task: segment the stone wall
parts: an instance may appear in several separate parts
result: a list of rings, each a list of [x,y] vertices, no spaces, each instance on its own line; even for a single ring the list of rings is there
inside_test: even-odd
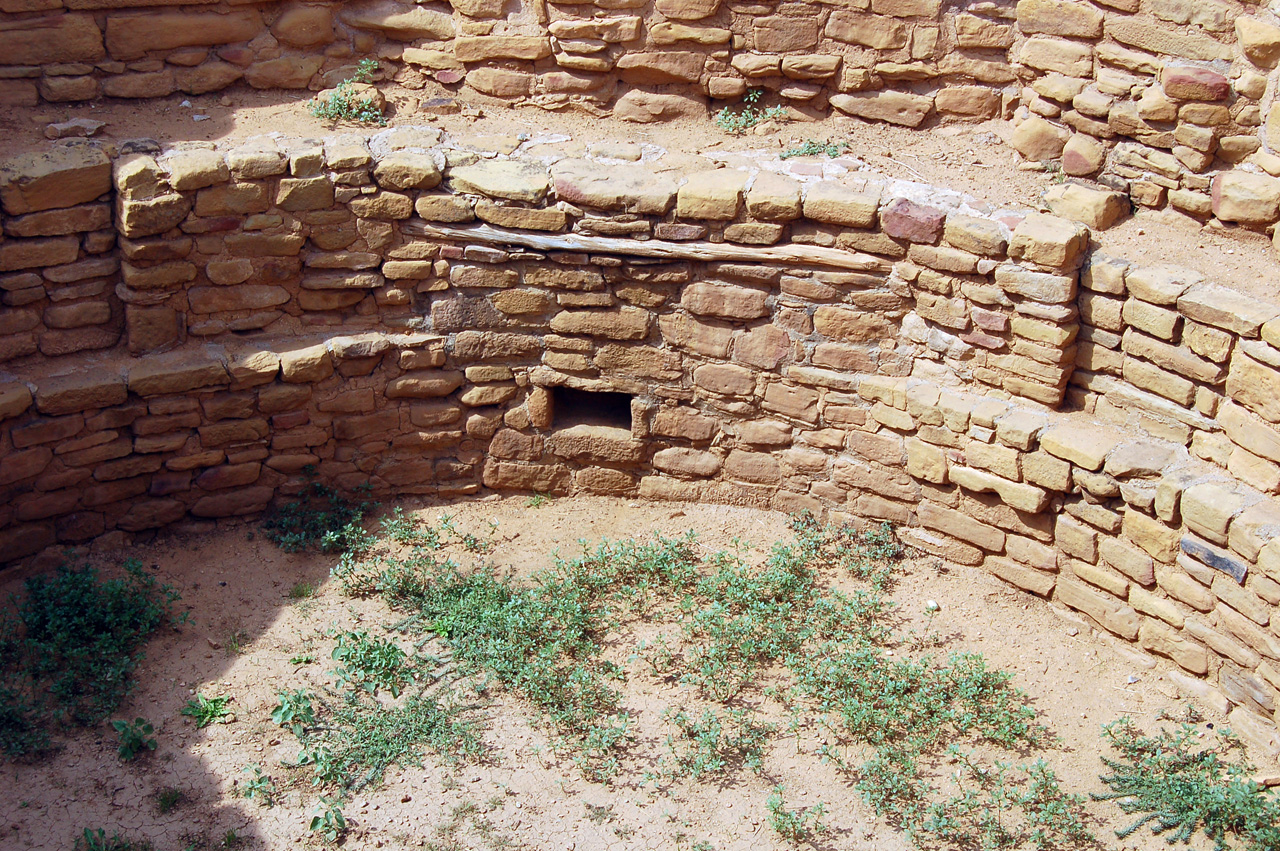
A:
[[[609,144],[575,152],[530,139],[515,156],[468,149],[423,128],[397,128],[368,139],[253,140],[230,150],[201,146],[107,156],[84,142],[11,162],[0,184],[6,370],[0,382],[0,559],[19,559],[50,547],[257,512],[301,487],[305,468],[346,490],[368,482],[378,496],[509,491],[604,494],[749,504],[857,521],[892,520],[914,547],[990,571],[1013,585],[1071,608],[1111,634],[1176,662],[1184,690],[1274,720],[1280,690],[1280,391],[1280,310],[1168,267],[1134,267],[1089,248],[1087,227],[1059,216],[984,209],[957,194],[854,174],[827,180],[790,161],[647,157],[639,146]],[[600,422],[567,402],[559,388],[627,395],[622,421]],[[1057,198],[1062,210],[1115,200],[1079,186]]]
[[[1267,10],[1233,0],[1032,0],[943,4],[938,0],[850,0],[844,3],[754,3],[711,0],[603,0],[596,4],[474,0],[418,5],[382,0],[342,3],[238,3],[222,9],[202,3],[129,3],[125,0],[8,0],[0,9],[0,98],[5,105],[209,92],[242,82],[257,88],[320,90],[352,75],[359,57],[377,56],[381,75],[418,90],[431,80],[452,90],[554,109],[573,107],[639,121],[706,115],[708,106],[734,106],[750,87],[802,117],[837,112],[914,128],[931,121],[1013,117],[1018,124],[1011,143],[1028,159],[1058,163],[1067,174],[1099,178],[1146,206],[1171,206],[1195,216],[1269,230],[1280,214],[1280,161],[1271,148],[1280,126],[1273,79],[1280,56],[1280,21]],[[428,97],[427,110],[451,106]]]

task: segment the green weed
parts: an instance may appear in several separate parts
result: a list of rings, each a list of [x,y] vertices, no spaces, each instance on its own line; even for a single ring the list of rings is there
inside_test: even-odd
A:
[[[147,841],[134,841],[125,838],[116,833],[109,837],[105,834],[105,830],[100,828],[96,830],[85,828],[81,836],[77,838],[75,845],[76,851],[151,851],[153,845]]]
[[[770,120],[784,122],[788,120],[786,110],[778,106],[761,109],[757,105],[763,94],[763,89],[751,89],[743,97],[744,104],[739,111],[733,112],[727,107],[716,113],[713,119],[714,124],[723,131],[735,135],[742,135],[749,129]]]
[[[92,726],[117,709],[134,684],[133,674],[142,657],[141,647],[148,637],[165,622],[182,623],[186,615],[175,617],[172,610],[178,595],[143,571],[139,561],[125,561],[123,577],[102,580],[93,568],[63,568],[51,577],[35,577],[27,581],[23,598],[15,600],[15,612],[0,614],[0,750],[11,757],[32,756],[50,748],[50,731],[63,726]]]
[[[158,812],[162,815],[170,813],[175,809],[184,801],[185,797],[184,793],[179,789],[175,787],[168,787],[158,792],[155,796],[156,807]]]
[[[376,506],[372,502],[364,500],[350,501],[337,491],[316,481],[314,467],[306,467],[304,471],[307,481],[297,499],[278,507],[268,514],[262,525],[268,538],[285,552],[299,552],[314,546],[326,553],[343,552],[362,545],[367,539],[367,534],[359,523]]]
[[[316,718],[313,704],[314,694],[300,688],[292,691],[282,691],[278,693],[277,704],[271,715],[272,721],[281,726],[290,728],[296,736],[301,736],[304,729],[315,724]]]
[[[551,495],[542,493],[536,493],[527,499],[525,505],[529,508],[539,508],[549,504],[555,497]]]
[[[785,805],[782,786],[776,786],[771,792],[766,802],[769,824],[783,839],[793,842],[810,841],[826,831],[827,827],[821,820],[825,812],[825,805],[821,803],[812,806],[788,810]]]
[[[347,832],[347,823],[338,801],[322,796],[319,800],[315,813],[309,825],[309,830],[314,833],[318,833],[331,843],[338,841]]]
[[[245,773],[252,772],[252,777],[244,782],[241,791],[242,796],[248,799],[257,801],[261,805],[268,808],[273,808],[277,791],[273,779],[268,775],[264,775],[259,765],[251,765],[244,768]]]
[[[206,727],[212,723],[226,723],[232,717],[232,713],[228,706],[232,700],[231,696],[206,697],[202,694],[197,694],[180,710],[180,714],[194,719],[198,729]]]
[[[139,754],[156,750],[158,741],[153,737],[154,727],[143,718],[140,717],[131,722],[123,720],[112,720],[111,725],[120,737],[120,742],[118,748],[118,756],[125,761],[133,761]]]
[[[342,633],[339,637],[330,658],[341,662],[334,676],[339,686],[355,684],[375,695],[379,687],[387,689],[394,698],[399,696],[409,676],[410,668],[405,653],[393,643],[384,639],[371,638],[366,631]]]
[[[816,140],[810,139],[799,145],[787,150],[779,155],[780,160],[804,156],[826,156],[830,158],[836,158],[852,149],[852,144],[846,141],[836,142],[830,141],[820,142]]]
[[[1241,760],[1231,761],[1223,758],[1240,748],[1240,742],[1227,730],[1202,738],[1198,729],[1187,722],[1148,736],[1126,717],[1103,727],[1103,735],[1118,757],[1102,759],[1112,774],[1101,777],[1111,792],[1093,795],[1095,800],[1115,800],[1125,813],[1140,815],[1136,821],[1115,833],[1123,840],[1148,823],[1155,834],[1171,832],[1166,841],[1187,843],[1201,829],[1219,851],[1233,847],[1228,838],[1236,839],[1246,851],[1273,851],[1280,846],[1280,797],[1249,778],[1255,768]]]
[[[315,583],[305,580],[300,580],[290,587],[288,594],[289,599],[296,600],[301,600],[311,598],[315,596],[317,589]]]
[[[385,126],[387,121],[382,109],[373,96],[362,97],[355,91],[355,84],[371,84],[378,69],[377,61],[369,57],[358,62],[356,75],[343,81],[325,98],[314,98],[309,104],[309,111],[315,117],[332,121],[349,121],[357,123]]]
[[[242,629],[236,628],[230,631],[226,638],[224,646],[228,656],[237,656],[243,653],[250,641],[250,637],[248,633]]]
[[[713,710],[706,710],[699,716],[692,716],[682,710],[665,712],[663,718],[677,729],[678,733],[667,737],[667,746],[673,756],[667,773],[673,776],[686,776],[696,780],[708,776],[721,776],[742,766],[758,773],[762,769],[763,749],[773,727],[755,722],[751,711],[740,709],[729,709],[723,715]]]

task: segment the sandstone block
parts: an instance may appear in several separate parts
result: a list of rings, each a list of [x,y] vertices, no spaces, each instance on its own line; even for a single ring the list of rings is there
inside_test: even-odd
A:
[[[613,115],[622,120],[635,123],[652,123],[683,118],[705,117],[706,109],[704,100],[686,95],[648,92],[640,89],[632,89],[618,98],[613,105]]]
[[[677,194],[676,212],[679,217],[725,221],[735,218],[741,205],[741,197],[746,184],[747,174],[734,169],[718,169],[713,171],[694,173],[680,187]]]
[[[6,213],[16,215],[72,206],[93,201],[111,189],[111,165],[105,154],[94,146],[77,142],[54,145],[47,149],[10,158],[0,165],[0,200]]]
[[[1091,4],[1069,0],[1019,0],[1016,10],[1019,29],[1025,33],[1039,33],[1088,39],[1098,39],[1103,34],[1103,13]]]
[[[1126,198],[1118,192],[1100,189],[1094,189],[1076,184],[1065,184],[1049,188],[1042,196],[1052,215],[1081,222],[1093,230],[1103,230],[1108,228],[1128,212],[1128,203]]]
[[[20,18],[0,33],[0,53],[6,65],[36,65],[60,63],[93,63],[105,58],[102,34],[92,14],[58,14]],[[13,9],[6,7],[5,11],[36,11],[62,7],[60,5]]]
[[[767,315],[767,292],[735,285],[710,282],[697,282],[684,287],[680,304],[692,313],[729,319],[748,320]]]
[[[1098,140],[1082,133],[1075,133],[1066,143],[1062,150],[1061,158],[1063,173],[1074,176],[1089,176],[1100,170],[1105,163],[1106,147]]]
[[[1235,29],[1238,43],[1247,58],[1256,65],[1262,68],[1274,68],[1280,59],[1280,27],[1258,19],[1242,15],[1235,18]]]
[[[801,216],[801,187],[798,182],[788,177],[767,172],[761,172],[755,176],[747,193],[746,202],[748,212],[754,218],[766,221],[791,221]]]
[[[960,85],[945,87],[937,92],[935,98],[935,106],[940,113],[965,117],[982,119],[991,118],[998,114],[1001,104],[1000,93],[996,90],[985,86],[969,85]]]
[[[1093,70],[1093,48],[1089,45],[1055,38],[1031,37],[1024,43],[1018,57],[1018,62],[1043,71],[1057,72],[1069,77],[1086,78],[1091,77]]]
[[[1068,130],[1051,123],[1043,118],[1033,115],[1017,126],[1010,139],[1010,145],[1025,158],[1032,161],[1048,161],[1058,159],[1062,154],[1071,134]]]
[[[448,179],[453,191],[536,204],[541,201],[551,185],[545,167],[537,163],[519,160],[483,160],[475,164],[450,168],[448,172]]]
[[[914,128],[922,124],[934,106],[932,97],[891,90],[843,93],[829,97],[831,105],[841,112],[870,120],[880,121]]]
[[[1219,173],[1213,180],[1211,188],[1214,215],[1224,221],[1258,225],[1272,223],[1280,214],[1280,180],[1269,176],[1232,170]]]
[[[869,228],[875,225],[879,199],[877,195],[859,192],[835,181],[821,181],[807,185],[803,206],[804,216],[815,221],[852,227]]]
[[[1077,223],[1063,218],[1032,212],[1015,228],[1009,246],[1009,254],[1013,259],[1028,261],[1044,267],[1072,270],[1080,265],[1088,245],[1089,231]]]
[[[941,236],[946,220],[946,214],[943,210],[915,203],[907,199],[900,198],[885,207],[880,216],[881,227],[886,234],[896,239],[903,239],[916,243],[935,244]]]

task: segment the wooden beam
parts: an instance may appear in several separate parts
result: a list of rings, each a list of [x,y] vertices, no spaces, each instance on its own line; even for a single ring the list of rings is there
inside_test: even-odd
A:
[[[645,240],[587,236],[579,234],[551,234],[500,229],[484,224],[458,227],[414,221],[401,226],[405,234],[424,238],[485,243],[493,245],[518,246],[536,249],[622,255],[669,260],[728,261],[824,266],[863,272],[889,273],[893,267],[890,261],[873,255],[817,246],[798,245],[754,246],[705,242],[673,242],[653,239]]]

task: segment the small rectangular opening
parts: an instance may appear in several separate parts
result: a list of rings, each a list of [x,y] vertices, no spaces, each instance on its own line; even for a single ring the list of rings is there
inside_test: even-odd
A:
[[[556,429],[579,425],[610,426],[630,430],[632,422],[631,415],[631,396],[625,393],[606,391],[591,391],[560,386],[552,388],[553,424]]]

